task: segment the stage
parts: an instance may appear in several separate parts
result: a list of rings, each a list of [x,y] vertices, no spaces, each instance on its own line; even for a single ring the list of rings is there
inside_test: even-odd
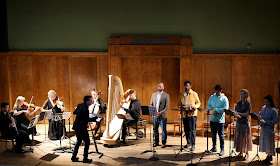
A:
[[[180,148],[180,138],[178,129],[177,131],[177,135],[173,137],[173,124],[168,124],[167,127],[168,132],[167,143],[167,147],[163,149],[159,146],[155,148],[156,152],[156,156],[160,159],[157,161],[150,161],[149,159],[153,154],[150,152],[142,154],[140,153],[150,149],[150,127],[147,128],[147,138],[140,138],[136,141],[134,136],[129,137],[126,145],[121,144],[110,148],[104,147],[101,143],[97,145],[100,152],[104,153],[103,157],[99,159],[99,155],[95,153],[89,154],[89,158],[94,160],[93,161],[92,165],[151,165],[186,165],[191,163],[191,154],[187,152],[180,153],[175,159],[175,153],[177,153]],[[3,140],[1,141],[0,152],[0,165],[31,165],[33,166],[38,165],[42,166],[57,165],[88,165],[81,162],[73,163],[70,161],[71,153],[58,153],[53,150],[60,149],[60,145],[59,141],[50,141],[49,139],[45,139],[45,125],[41,124],[36,126],[41,136],[35,136],[34,139],[41,142],[34,147],[34,153],[28,152],[29,153],[17,154],[10,151],[11,150],[6,150]],[[225,155],[220,158],[213,155],[206,155],[200,162],[199,160],[206,148],[206,137],[200,137],[201,129],[197,128],[198,135],[196,139],[196,149],[195,149],[192,161],[198,165],[229,165],[228,161],[229,151],[229,141],[225,139]],[[257,145],[253,144],[253,151],[249,152],[249,159],[245,161],[240,161],[235,157],[232,158],[231,165],[248,165],[255,155],[256,153]],[[62,149],[69,149],[69,139],[64,139],[62,142]],[[80,161],[82,161],[83,147],[81,145],[78,155]],[[90,151],[96,151],[92,140],[89,152]],[[266,156],[264,153],[259,153],[261,160],[264,160]],[[209,150],[212,146],[212,141],[210,136],[209,141]],[[72,143],[76,141],[76,136],[72,136],[71,139]],[[250,165],[261,165],[256,160]],[[276,161],[276,157],[273,157],[273,165],[277,165]],[[217,149],[217,155],[220,151],[219,146],[219,139]],[[11,142],[8,142],[8,148],[10,149],[12,146]],[[183,137],[183,145],[185,145],[186,141]],[[24,147],[23,150],[28,150],[29,147]],[[73,149],[75,144],[70,144]],[[102,130],[104,130],[105,126],[102,126]],[[68,125],[66,125],[67,130],[68,132]]]

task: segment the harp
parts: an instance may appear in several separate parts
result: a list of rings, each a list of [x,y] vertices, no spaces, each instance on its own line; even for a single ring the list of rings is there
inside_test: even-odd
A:
[[[108,78],[109,78],[108,95],[108,107],[106,113],[106,128],[101,138],[101,142],[104,144],[111,145],[117,144],[116,143],[120,135],[120,131],[122,127],[122,125],[124,121],[126,112],[125,112],[124,108],[128,109],[130,103],[128,102],[129,96],[128,98],[129,90],[128,90],[124,93],[121,79],[117,76],[109,75]],[[119,108],[119,105],[122,105],[122,108]]]

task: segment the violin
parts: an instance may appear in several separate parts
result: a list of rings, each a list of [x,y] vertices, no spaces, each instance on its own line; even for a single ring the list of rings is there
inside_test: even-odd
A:
[[[52,101],[55,107],[56,104],[57,106],[57,107],[61,109],[62,107],[63,109],[64,105],[62,101],[61,100],[62,98],[57,97]]]
[[[29,108],[34,108],[38,107],[33,104],[30,104],[26,102],[24,102],[24,103],[21,107],[21,109],[25,109],[25,110]]]

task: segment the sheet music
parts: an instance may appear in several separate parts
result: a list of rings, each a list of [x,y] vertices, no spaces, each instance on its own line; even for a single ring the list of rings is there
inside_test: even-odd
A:
[[[71,112],[63,112],[63,114],[62,119],[66,119],[66,120],[70,119],[71,115]]]
[[[157,116],[157,114],[156,107],[151,105],[149,107],[148,105],[149,111],[149,115],[155,117],[153,116]]]

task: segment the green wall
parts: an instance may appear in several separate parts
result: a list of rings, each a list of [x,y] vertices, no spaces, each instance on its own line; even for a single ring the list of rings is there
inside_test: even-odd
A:
[[[109,38],[124,35],[178,35],[184,37],[192,37],[195,52],[244,52],[248,51],[246,47],[248,43],[252,43],[249,52],[280,52],[280,17],[279,2],[270,0],[223,0],[158,0],[79,0],[7,0],[8,20],[8,37],[10,50],[58,51],[107,51]]]

